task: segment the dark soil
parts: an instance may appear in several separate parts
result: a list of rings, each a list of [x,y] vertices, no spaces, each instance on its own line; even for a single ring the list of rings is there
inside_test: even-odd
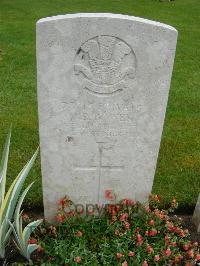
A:
[[[196,227],[195,226],[192,222],[192,216],[190,215],[180,215],[179,218],[180,216],[183,220],[183,226],[189,230],[191,236],[191,240],[193,241],[197,241],[200,245],[200,233],[197,233]]]

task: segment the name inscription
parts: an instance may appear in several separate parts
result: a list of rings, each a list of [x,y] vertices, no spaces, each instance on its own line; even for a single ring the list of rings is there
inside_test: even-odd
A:
[[[116,137],[131,136],[135,131],[136,126],[135,121],[136,121],[135,117],[134,106],[132,102],[126,104],[122,102],[114,103],[111,102],[107,103],[108,102],[102,103],[96,102],[91,104],[84,104],[79,106],[73,114],[71,118],[71,125],[73,134],[80,135],[85,133],[89,133],[95,137]]]

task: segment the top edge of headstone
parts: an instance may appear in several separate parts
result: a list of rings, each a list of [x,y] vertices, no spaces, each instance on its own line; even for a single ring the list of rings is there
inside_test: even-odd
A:
[[[39,24],[52,21],[56,21],[65,19],[82,18],[116,18],[124,20],[130,20],[134,21],[151,25],[160,27],[177,32],[177,30],[173,27],[167,24],[162,23],[155,21],[150,20],[138,17],[120,14],[106,13],[76,13],[74,14],[69,14],[53,16],[40,19],[37,22],[37,24]]]

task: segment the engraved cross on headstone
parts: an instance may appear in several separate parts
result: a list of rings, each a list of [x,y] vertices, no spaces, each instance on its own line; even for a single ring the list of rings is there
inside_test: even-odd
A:
[[[75,170],[78,171],[97,171],[98,169],[98,203],[100,203],[101,196],[101,186],[102,170],[117,171],[123,171],[124,167],[125,166],[119,165],[121,166],[107,165],[103,165],[102,160],[104,146],[104,142],[97,142],[98,145],[99,161],[98,165],[90,166],[79,166],[75,167]]]

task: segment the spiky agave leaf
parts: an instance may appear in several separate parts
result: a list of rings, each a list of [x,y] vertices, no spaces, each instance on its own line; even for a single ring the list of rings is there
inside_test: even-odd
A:
[[[0,223],[0,257],[4,258],[5,252],[5,248],[7,244],[10,234],[11,231],[10,228],[9,220],[13,220],[13,215],[18,199],[20,193],[25,180],[37,156],[39,148],[36,151],[30,160],[24,167],[12,183],[7,192],[5,196],[5,193],[6,175],[8,159],[9,149],[10,144],[11,130],[10,131],[7,138],[4,149],[1,163],[0,168]]]
[[[8,163],[9,151],[11,135],[11,127],[8,133],[4,147],[0,164],[0,212],[2,209],[2,207],[5,194],[6,181],[7,167]],[[7,222],[2,219],[2,216],[0,216],[0,257],[3,258],[4,258],[5,254],[5,247],[7,243],[11,233],[11,229],[7,227]]]
[[[5,193],[6,179],[7,167],[8,163],[9,151],[11,135],[11,127],[10,129],[4,146],[3,154],[2,152],[2,157],[0,165],[0,207],[2,203],[4,198]]]
[[[10,187],[2,204],[0,211],[0,226],[3,222],[4,226],[2,233],[2,238],[3,240],[5,236],[8,229],[9,229],[9,225],[8,220],[11,220],[13,217],[14,210],[18,199],[19,194],[24,183],[25,179],[29,172],[36,158],[38,152],[38,148],[37,150],[34,154],[31,159],[25,166],[20,173],[13,182]]]
[[[20,219],[22,214],[22,212],[20,212],[22,204],[26,195],[30,189],[34,182],[30,183],[32,184],[29,184],[27,188],[25,189],[20,198],[18,201],[15,211],[14,218],[14,225],[19,236],[22,237],[22,225],[21,220],[23,219]]]
[[[7,229],[7,225],[8,221],[4,220],[3,221],[1,225],[0,223],[0,257],[3,258],[4,258],[5,254],[5,248],[7,244],[12,230],[8,227]]]
[[[38,245],[36,244],[29,244],[27,248],[27,259],[30,260],[30,257],[33,252],[38,248]]]
[[[17,201],[23,185],[25,180],[25,179],[29,173],[37,156],[39,149],[40,148],[38,148],[30,160],[24,167],[19,174],[15,179],[11,185],[2,204],[0,211],[0,223],[3,218],[5,218],[9,220],[12,218]]]
[[[23,231],[22,224],[22,212],[20,212],[21,206],[26,195],[33,184],[35,182],[33,182],[25,189],[20,198],[16,207],[15,212],[14,218],[14,222],[13,224],[9,223],[12,228],[15,238],[15,243],[21,254],[22,255],[28,260],[30,260],[30,256],[32,252],[36,249],[37,249],[38,245],[32,244],[28,244],[28,240],[29,240],[31,234],[35,229],[43,220],[40,220],[34,221],[28,224]]]
[[[17,181],[13,189],[10,200],[8,206],[8,208],[11,210],[6,214],[8,214],[7,217],[9,219],[11,219],[11,217],[14,211],[18,198],[25,180],[31,169],[34,163],[38,153],[39,149],[40,148],[38,148],[30,160],[25,166],[20,173],[16,179],[17,179]]]
[[[23,238],[25,242],[29,242],[28,241],[30,238],[31,233],[37,228],[35,227],[37,227],[44,221],[41,219],[34,221],[30,223],[24,228],[23,233]]]

